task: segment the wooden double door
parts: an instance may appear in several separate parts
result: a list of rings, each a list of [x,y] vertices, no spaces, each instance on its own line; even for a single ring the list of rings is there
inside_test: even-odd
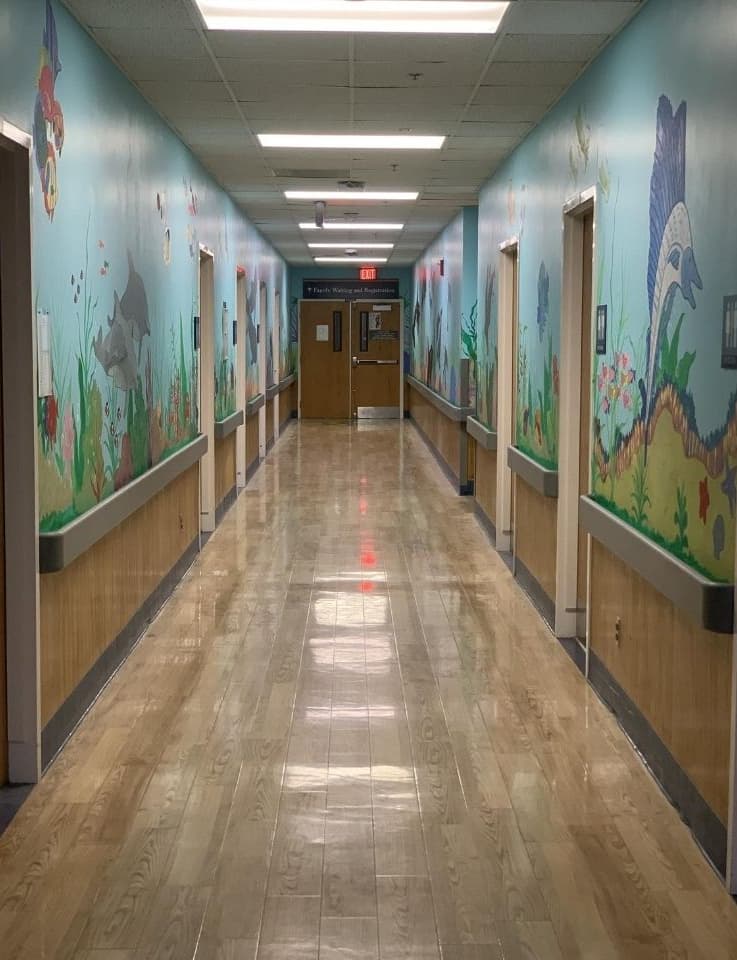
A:
[[[400,416],[401,367],[401,303],[397,301],[305,301],[300,303],[300,416],[305,419],[396,418]]]

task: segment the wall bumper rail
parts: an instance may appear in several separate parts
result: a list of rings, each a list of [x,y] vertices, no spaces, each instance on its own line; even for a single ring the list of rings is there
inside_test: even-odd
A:
[[[259,394],[248,400],[246,404],[246,418],[249,418],[258,412],[265,403],[265,398],[263,394]]]
[[[449,419],[456,422],[466,422],[468,417],[475,413],[475,408],[468,406],[459,406],[452,403],[431,389],[421,381],[410,374],[405,374],[405,379],[409,386],[419,393]]]
[[[245,419],[243,410],[239,409],[232,414],[220,421],[215,421],[214,428],[214,435],[216,440],[222,440],[226,438],[244,423]]]
[[[292,373],[280,381],[278,385],[278,392],[280,393],[289,388],[296,380],[296,374]]]
[[[734,585],[715,582],[702,575],[639,532],[589,497],[584,496],[579,499],[579,520],[585,530],[705,630],[718,633],[732,634],[734,622]]]
[[[56,531],[40,533],[39,538],[39,569],[42,574],[57,572],[63,569],[164,489],[176,478],[200,460],[208,450],[207,436],[201,435],[194,440],[125,486],[73,521]]]
[[[475,417],[468,416],[466,422],[466,430],[469,436],[473,437],[479,446],[487,450],[494,451],[497,449],[497,433],[485,425]]]
[[[274,384],[266,387],[266,400],[269,401],[273,400],[278,394],[280,390],[279,384]]]
[[[544,497],[553,498],[558,498],[558,471],[546,468],[514,446],[508,446],[507,451],[507,462],[510,469],[521,477],[527,484]]]

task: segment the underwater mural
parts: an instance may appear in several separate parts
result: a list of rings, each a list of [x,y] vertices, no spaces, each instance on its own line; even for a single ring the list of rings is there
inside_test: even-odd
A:
[[[591,364],[592,424],[591,489],[598,502],[686,563],[714,580],[733,581],[737,498],[737,370],[729,346],[737,328],[731,304],[736,302],[737,229],[721,197],[732,195],[731,159],[737,151],[737,130],[714,125],[715,97],[728,113],[726,100],[737,79],[737,65],[714,40],[715,25],[730,6],[718,0],[709,24],[684,0],[668,4],[653,1],[603,54],[483,188],[480,201],[478,280],[480,316],[477,326],[477,415],[491,427],[496,426],[499,244],[516,235],[519,239],[519,324],[516,443],[544,466],[558,465],[560,364],[560,323],[563,203],[583,190],[596,187],[593,316],[607,318],[593,338]],[[662,45],[667,35],[673,56],[651,68],[651,51]],[[695,51],[719,50],[702,69],[691,61]],[[678,64],[691,63],[687,77]]]
[[[35,305],[49,332],[50,384],[37,403],[40,529],[57,530],[192,440],[199,433],[199,354],[194,348],[194,317],[199,314],[198,279],[200,244],[214,251],[214,358],[216,419],[222,419],[243,405],[258,377],[258,352],[255,345],[260,277],[286,301],[287,266],[60,4],[50,0],[9,0],[9,15],[19,36],[41,39],[40,69],[35,76],[21,69],[30,49],[0,49],[3,72],[15,58],[17,77],[25,77],[25,93],[0,87],[0,115],[8,96],[15,122],[34,133],[34,163],[41,188],[34,196],[32,247]],[[237,263],[248,264],[247,383],[236,384],[234,332]],[[116,150],[90,151],[101,129],[116,139]],[[63,149],[64,183],[59,190],[59,167]]]
[[[33,129],[34,152],[47,216],[53,221],[58,196],[57,160],[61,158],[64,141],[64,114],[56,95],[56,83],[62,68],[59,50],[55,16],[50,0],[45,1],[45,21],[37,82],[37,91],[34,108]]]
[[[414,266],[414,294],[411,314],[406,310],[405,350],[408,360],[408,371],[442,396],[456,404],[469,401],[473,406],[475,397],[477,366],[477,324],[478,306],[476,292],[478,245],[478,215],[476,207],[464,207],[423,254]],[[461,398],[460,360],[469,359],[469,398]]]

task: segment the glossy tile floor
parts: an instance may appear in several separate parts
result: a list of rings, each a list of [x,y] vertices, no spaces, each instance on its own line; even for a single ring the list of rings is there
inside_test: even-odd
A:
[[[181,586],[0,841],[0,957],[218,960],[532,960],[693,958],[723,960],[737,956],[737,910],[614,722],[538,618],[479,529],[470,500],[456,497],[411,425],[312,425],[290,428],[224,521]]]

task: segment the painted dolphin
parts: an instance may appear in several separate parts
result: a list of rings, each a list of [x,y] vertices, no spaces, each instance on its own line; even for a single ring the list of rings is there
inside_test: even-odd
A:
[[[694,310],[696,305],[693,287],[702,290],[702,281],[695,261],[690,220],[685,198],[686,128],[686,102],[682,102],[674,115],[670,101],[664,94],[658,102],[655,155],[650,187],[650,244],[647,280],[650,312],[650,325],[647,343],[647,372],[643,418],[647,421],[652,413],[659,349],[667,327],[677,290]]]

